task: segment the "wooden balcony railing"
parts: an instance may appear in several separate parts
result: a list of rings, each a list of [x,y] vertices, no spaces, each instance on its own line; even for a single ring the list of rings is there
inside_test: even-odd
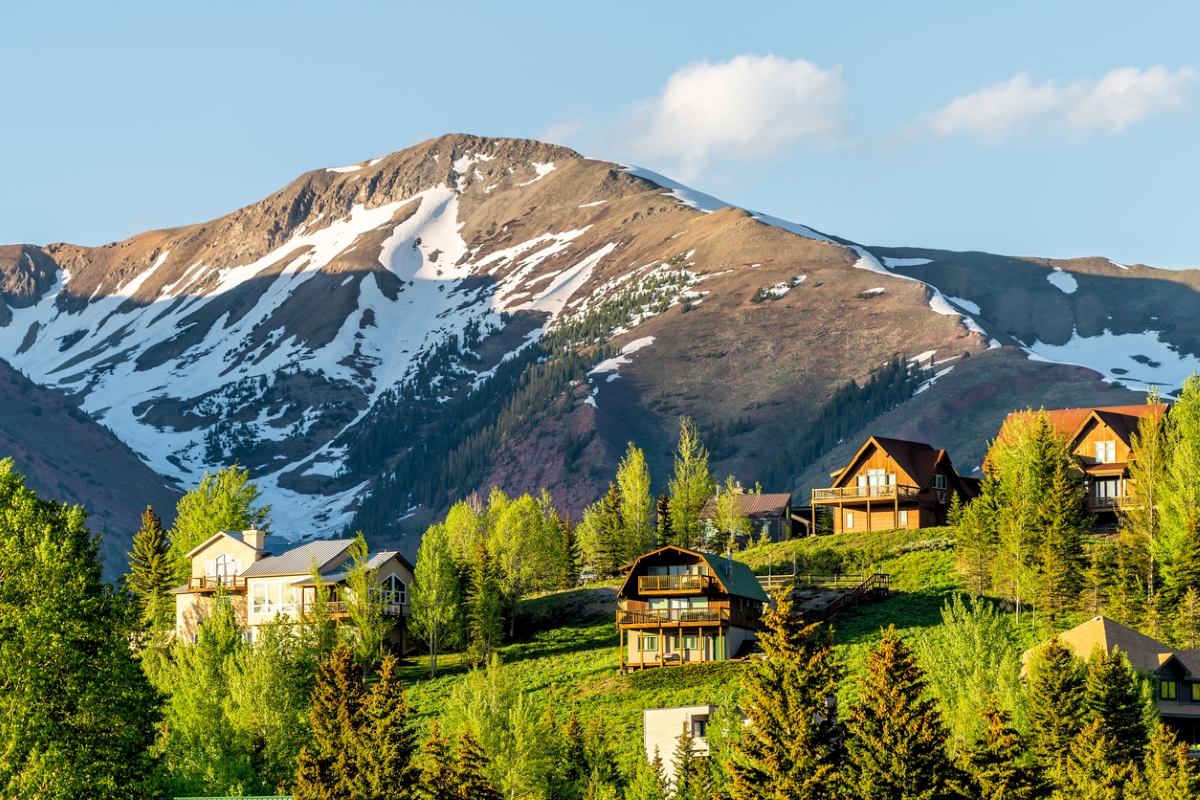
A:
[[[617,610],[617,625],[656,625],[679,624],[686,625],[727,624],[730,620],[729,608],[724,607],[709,609],[656,609],[632,611]]]
[[[190,592],[212,592],[222,587],[231,592],[241,592],[246,590],[246,580],[238,576],[228,575],[210,576],[189,577],[187,587]]]
[[[1085,498],[1085,508],[1089,511],[1114,510],[1131,507],[1134,503],[1133,497],[1125,495],[1126,496],[1104,497],[1099,497],[1089,496]]]
[[[651,575],[638,577],[638,589],[640,594],[678,594],[701,593],[709,591],[714,586],[714,578],[709,575]]]
[[[383,616],[390,617],[400,617],[409,615],[409,606],[400,604],[385,604],[381,607]],[[348,616],[350,603],[339,601],[329,601],[327,605],[329,615],[337,617],[343,617]],[[305,603],[300,606],[301,614],[312,615],[314,603]]]
[[[838,488],[812,489],[812,502],[816,504],[824,502],[840,502],[852,500],[884,499],[889,500],[914,500],[919,497],[920,489],[916,486],[891,484],[893,485],[863,486],[853,486]]]

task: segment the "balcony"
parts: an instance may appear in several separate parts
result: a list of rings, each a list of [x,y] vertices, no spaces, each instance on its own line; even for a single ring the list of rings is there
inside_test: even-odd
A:
[[[696,594],[709,592],[714,587],[714,578],[709,575],[651,575],[638,577],[638,592],[643,595]]]
[[[387,603],[380,606],[382,615],[386,617],[403,617],[409,615],[409,606],[395,603]],[[339,601],[329,601],[327,605],[330,616],[336,619],[343,619],[349,616],[350,603]],[[301,613],[305,615],[312,615],[315,603],[306,603],[300,606]]]
[[[630,611],[617,610],[617,626],[634,627],[658,627],[667,625],[686,626],[715,625],[728,625],[730,621],[729,609],[724,607],[708,609],[657,609]]]
[[[1090,512],[1109,511],[1114,511],[1131,507],[1134,503],[1133,497],[1127,495],[1117,496],[1101,497],[1089,496],[1085,498],[1085,509]]]
[[[893,501],[918,500],[921,490],[916,486],[891,484],[893,485],[861,486],[855,486],[812,490],[812,500],[813,504],[830,503],[841,503],[851,501],[859,501],[880,500]]]
[[[232,575],[220,575],[216,576],[209,576],[189,577],[187,587],[189,593],[212,593],[222,588],[231,593],[243,593],[246,589],[245,579]]]

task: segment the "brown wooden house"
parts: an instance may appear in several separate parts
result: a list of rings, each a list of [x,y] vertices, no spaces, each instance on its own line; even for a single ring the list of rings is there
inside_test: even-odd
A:
[[[955,470],[946,451],[934,448],[926,443],[870,436],[844,468],[831,474],[832,487],[812,490],[813,529],[816,529],[816,508],[822,506],[832,509],[834,533],[902,528],[920,528],[945,525],[947,511],[956,492],[964,502],[978,495],[979,480],[961,477]]]
[[[1057,431],[1068,439],[1072,453],[1085,482],[1085,510],[1099,514],[1112,514],[1129,501],[1129,463],[1136,459],[1131,438],[1144,416],[1162,417],[1170,408],[1165,404],[1140,404],[1126,406],[1050,410],[1046,412]],[[1003,438],[1007,427],[1015,420],[1038,412],[1016,412],[1007,417],[998,437]]]
[[[756,542],[765,532],[770,541],[778,543],[793,538],[793,525],[791,495],[787,493],[749,493],[739,490],[736,495],[742,514],[750,521],[751,537]],[[715,519],[718,497],[714,495],[707,501],[700,518],[703,523]],[[747,537],[739,536],[739,545],[747,544]]]
[[[736,656],[745,642],[755,640],[768,597],[748,565],[708,553],[667,545],[642,556],[623,568],[625,579],[618,591],[618,608],[616,620],[620,635],[620,670],[725,660]]]

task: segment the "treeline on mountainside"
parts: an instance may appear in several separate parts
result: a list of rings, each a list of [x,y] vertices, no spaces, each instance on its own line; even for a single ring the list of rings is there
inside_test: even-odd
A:
[[[346,530],[389,531],[412,506],[441,507],[476,484],[491,466],[502,438],[517,439],[532,431],[541,414],[558,415],[572,410],[574,401],[568,387],[586,380],[589,369],[614,354],[607,342],[615,331],[630,328],[647,315],[664,312],[694,279],[683,266],[684,256],[676,257],[588,307],[586,311],[560,320],[545,336],[496,366],[478,388],[469,383],[477,376],[460,365],[479,361],[473,350],[481,341],[478,326],[471,331],[462,348],[454,335],[424,358],[400,386],[384,393],[361,425],[349,437],[345,471],[352,476],[373,478],[370,494],[364,498]]]
[[[1101,614],[1183,649],[1200,648],[1200,377],[1188,379],[1168,415],[1145,414],[1130,439],[1137,457],[1130,462],[1129,500],[1117,508],[1119,527],[1117,537],[1091,538],[1091,519],[1082,513],[1083,487],[1064,433],[1057,431],[1046,413],[1030,411],[1012,418],[989,453],[981,495],[964,506],[956,498],[949,517],[955,530],[959,568],[974,594],[997,592],[1020,615],[1022,611],[1042,615],[1052,621],[1080,611]],[[1150,392],[1147,403],[1160,403],[1157,392]]]
[[[861,387],[853,380],[836,389],[830,400],[823,404],[816,418],[793,438],[792,442],[775,454],[763,469],[762,480],[768,486],[791,487],[797,476],[849,436],[863,429],[872,421],[912,397],[923,378],[922,369],[902,356],[894,356],[887,364],[872,373]]]

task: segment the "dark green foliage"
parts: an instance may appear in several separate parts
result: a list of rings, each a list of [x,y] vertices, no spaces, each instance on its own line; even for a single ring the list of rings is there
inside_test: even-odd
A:
[[[573,589],[579,585],[581,573],[581,553],[576,533],[576,528],[569,516],[560,517],[556,510],[551,510],[551,521],[561,531],[563,562],[559,584],[560,589]]]
[[[174,566],[169,555],[170,543],[162,526],[161,519],[148,505],[142,517],[141,527],[133,539],[133,549],[129,554],[130,570],[125,583],[135,596],[141,611],[141,623],[145,630],[152,633],[160,633],[170,630],[174,619],[175,605],[174,597],[168,593],[174,586]]]
[[[892,627],[886,630],[878,646],[869,652],[866,662],[866,674],[861,678],[858,702],[852,707],[846,724],[848,761],[844,776],[849,794],[862,800],[927,800],[959,797],[956,787],[960,782],[947,753],[947,732],[933,699],[927,695],[925,679],[911,652]]]
[[[998,707],[993,696],[986,706],[983,714],[987,727],[983,735],[963,757],[963,766],[974,787],[973,796],[985,800],[1031,800],[1045,795],[1045,788],[1036,769],[1026,761],[1026,743],[1023,737],[1009,725],[1008,715]]]
[[[488,758],[468,731],[464,733],[458,738],[451,782],[455,789],[455,794],[446,796],[444,800],[501,800],[501,795],[489,782],[486,776]]]
[[[449,738],[442,735],[436,720],[431,723],[429,734],[422,748],[420,781],[417,796],[427,800],[443,800],[456,797],[457,787],[454,772],[454,756]]]
[[[673,533],[670,514],[670,496],[665,488],[656,501],[657,535],[657,544],[661,546],[674,543]]]
[[[1031,735],[1031,749],[1041,766],[1051,778],[1061,775],[1068,750],[1084,722],[1083,692],[1085,685],[1083,665],[1056,637],[1034,652],[1029,664],[1027,714]]]
[[[632,689],[640,691],[674,690],[706,687],[716,682],[729,680],[741,676],[750,666],[748,662],[738,661],[714,661],[688,665],[687,669],[672,670],[668,669],[655,669],[635,671],[625,677]]]
[[[675,773],[674,796],[677,800],[708,800],[711,788],[708,776],[708,767],[707,760],[697,754],[695,738],[686,720],[680,734],[672,761]]]
[[[767,612],[759,639],[765,655],[742,679],[748,698],[746,710],[750,718],[750,729],[734,746],[735,758],[728,768],[733,778],[733,796],[739,800],[795,800],[828,797],[830,787],[835,784],[842,754],[837,731],[828,703],[836,694],[840,671],[833,654],[831,637],[816,624],[805,625],[793,611],[788,595],[778,595],[776,608]]]
[[[1133,764],[1121,758],[1120,753],[1121,748],[1117,740],[1100,720],[1094,720],[1083,727],[1073,741],[1066,756],[1064,772],[1059,782],[1055,800],[1120,800],[1124,788],[1133,774]]]
[[[1076,607],[1084,585],[1084,565],[1082,536],[1091,529],[1091,518],[1085,519],[1082,509],[1083,491],[1071,465],[1058,463],[1045,502],[1046,508],[1039,547],[1040,576],[1037,600],[1040,610],[1053,622],[1064,612]]]
[[[1200,770],[1195,759],[1188,756],[1189,748],[1187,744],[1179,742],[1174,733],[1161,724],[1149,743],[1141,769],[1134,777],[1125,793],[1126,800],[1193,800],[1200,795]]]
[[[414,790],[419,774],[415,762],[416,740],[410,719],[412,712],[406,701],[396,672],[397,662],[394,656],[388,655],[383,660],[378,671],[377,682],[364,694],[354,736],[354,747],[356,775],[353,782],[355,797],[364,800],[411,800],[416,797]]]
[[[895,356],[886,365],[875,371],[861,388],[852,380],[836,390],[830,400],[823,404],[816,418],[770,461],[762,472],[762,482],[768,486],[791,486],[797,476],[846,437],[859,431],[874,419],[909,399],[921,381],[921,371],[902,356]]]
[[[298,800],[352,800],[354,783],[357,775],[357,763],[353,737],[361,703],[362,670],[355,662],[353,652],[347,648],[338,648],[320,668],[311,708],[312,740],[299,754],[293,795]]]
[[[11,798],[115,800],[159,797],[150,749],[159,719],[159,700],[133,657],[129,640],[136,626],[137,609],[102,581],[96,541],[86,527],[84,509],[39,499],[12,468],[12,459],[0,460],[0,796]]]
[[[1089,659],[1084,706],[1089,719],[1099,721],[1105,732],[1115,738],[1115,757],[1122,761],[1132,761],[1141,758],[1148,741],[1148,732],[1145,726],[1139,680],[1130,667],[1127,657],[1117,649],[1111,655],[1098,648]]]

